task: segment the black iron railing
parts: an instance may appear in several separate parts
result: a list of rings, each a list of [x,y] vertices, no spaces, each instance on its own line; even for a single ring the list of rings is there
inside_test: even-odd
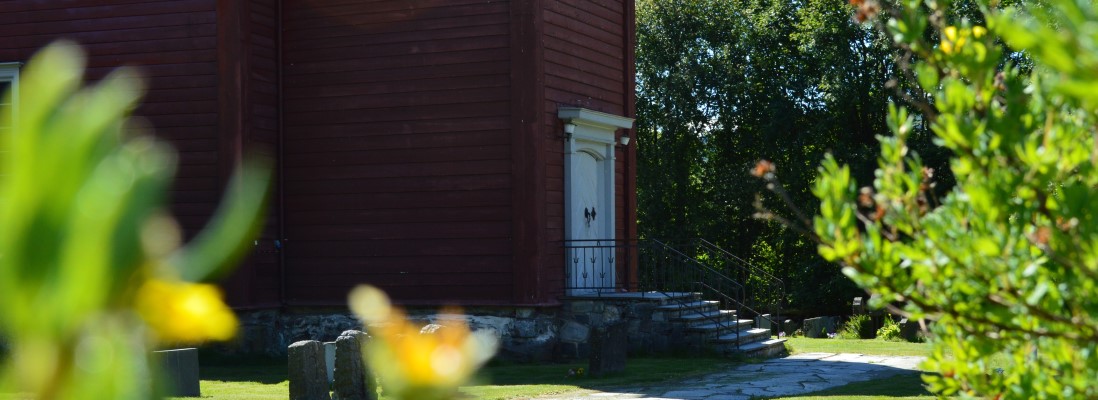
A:
[[[573,240],[564,242],[566,265],[564,269],[565,275],[565,289],[567,295],[580,294],[597,294],[636,291],[635,274],[639,242],[635,240]]]
[[[567,295],[599,296],[612,293],[632,292],[663,297],[684,306],[695,300],[689,294],[700,294],[702,299],[719,301],[719,310],[729,310],[735,312],[730,321],[719,313],[701,315],[717,327],[738,324],[738,319],[755,317],[769,313],[772,325],[779,316],[784,296],[784,284],[780,279],[709,242],[701,239],[670,242],[648,239],[644,240],[581,240],[564,242],[566,263],[565,274],[565,290]]]
[[[769,272],[704,239],[697,238],[687,240],[675,241],[669,244],[679,250],[726,274],[734,280],[743,284],[746,290],[744,304],[751,312],[755,316],[766,314],[770,315],[772,326],[776,325],[786,298],[784,282]]]

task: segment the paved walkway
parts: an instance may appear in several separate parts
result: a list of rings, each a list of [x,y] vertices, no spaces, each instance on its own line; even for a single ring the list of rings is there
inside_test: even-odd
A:
[[[897,356],[873,356],[857,354],[806,353],[753,364],[741,365],[729,371],[716,373],[702,377],[664,386],[621,389],[613,392],[602,392],[594,391],[546,397],[545,399],[570,400],[638,399],[655,400],[688,399],[723,400],[749,399],[755,396],[767,397],[795,395],[814,392],[855,382],[878,379],[904,373],[914,373],[925,357]]]

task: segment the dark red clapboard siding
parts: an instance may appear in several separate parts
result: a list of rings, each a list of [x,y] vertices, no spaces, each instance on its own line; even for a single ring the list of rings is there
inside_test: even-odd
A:
[[[383,11],[398,11],[419,10],[444,7],[450,7],[468,4],[485,3],[482,0],[372,0],[369,8],[365,8],[361,6],[362,1],[350,0],[327,0],[322,2],[296,2],[286,5],[288,10],[296,12],[316,12],[321,9],[327,15],[341,15],[369,13]],[[304,16],[301,20],[308,20]]]
[[[506,102],[463,103],[456,99],[444,99],[431,100],[431,104],[397,107],[379,107],[356,110],[323,111],[307,112],[292,112],[287,108],[283,119],[288,126],[341,124],[356,123],[393,122],[442,118],[481,117],[485,118],[502,117],[500,108],[506,106]]]
[[[546,49],[546,66],[547,70],[561,71],[561,67],[569,69],[573,71],[583,71],[583,78],[590,77],[594,79],[602,78],[619,81],[623,80],[624,75],[621,67],[609,66],[586,60],[568,53],[567,51],[559,51],[551,49]],[[563,72],[554,72],[560,74]]]
[[[617,77],[613,78],[604,77],[589,73],[578,76],[575,74],[577,70],[582,70],[582,67],[572,67],[549,62],[545,64],[547,80],[557,80],[571,82],[574,84],[581,84],[597,90],[616,94],[620,97],[623,91],[620,71],[617,71]],[[546,84],[552,86],[557,86],[559,85],[551,81],[547,81]]]
[[[412,273],[419,274],[437,272],[440,265],[449,265],[449,272],[473,271],[497,273],[510,273],[510,266],[506,263],[511,257],[506,255],[500,256],[483,255],[459,256],[450,255],[442,256],[412,255],[414,256],[375,256],[352,258],[316,256],[307,258],[295,259],[300,265],[307,265],[308,269],[320,270],[334,274],[360,273],[364,272],[379,273]]]
[[[506,2],[454,1],[359,1],[318,0],[288,4],[283,25],[285,156],[288,298],[294,304],[340,304],[353,284],[369,282],[383,286],[399,301],[479,303],[498,303],[509,299],[510,267],[510,220],[495,214],[509,214],[511,161],[508,131],[509,70]],[[417,290],[403,291],[402,285],[417,284]]]
[[[361,49],[366,42],[373,46],[392,44],[412,44],[419,47],[423,41],[436,42],[455,39],[478,40],[485,37],[506,36],[508,31],[507,20],[496,19],[477,25],[470,25],[466,20],[464,24],[451,28],[440,28],[434,25],[429,29],[423,29],[416,31],[377,33],[378,34],[363,33],[350,36],[344,36],[333,38],[327,38],[321,42],[308,41],[287,43],[286,50],[295,52],[295,57],[307,57],[314,55],[313,51],[336,51],[340,49],[350,50]]]
[[[344,194],[432,192],[469,191],[504,189],[510,188],[509,174],[479,175],[430,177],[423,177],[415,179],[399,178],[382,178],[351,180],[334,180],[334,179],[293,182],[293,187],[301,191],[319,195],[339,195]]]
[[[568,57],[574,57],[606,67],[620,70],[622,57],[619,55],[608,54],[585,47],[576,42],[582,41],[582,38],[563,38],[552,36],[545,36],[544,39],[547,51],[557,51],[568,55]]]
[[[285,58],[286,62],[297,63],[303,63],[314,60],[338,58],[350,54],[369,54],[373,56],[399,56],[413,54],[424,54],[499,48],[505,48],[507,43],[507,36],[496,33],[491,35],[468,38],[436,39],[402,43],[390,43],[368,44],[339,48],[302,49],[291,53],[287,52]]]
[[[546,20],[555,23],[559,23],[563,17],[566,20],[575,21],[592,28],[620,35],[623,27],[620,17],[621,6],[612,6],[613,11],[607,13],[601,9],[595,10],[588,1],[577,2],[575,1],[553,1],[546,4]],[[624,40],[624,37],[618,40]]]
[[[178,180],[173,184],[172,208],[177,214],[186,234],[190,235],[203,225],[217,198],[218,184],[213,170],[217,156],[216,132],[217,90],[216,68],[213,63],[216,44],[215,5],[213,0],[158,1],[104,0],[25,0],[0,2],[0,61],[26,61],[38,48],[62,37],[82,44],[89,57],[87,76],[94,80],[122,65],[135,65],[143,72],[149,92],[136,112],[152,124],[157,135],[176,147],[179,154]]]
[[[400,305],[416,305],[435,306],[450,304],[457,305],[467,304],[508,305],[509,301],[499,300],[510,295],[511,286],[506,284],[494,286],[480,285],[455,285],[451,283],[434,286],[428,286],[416,284],[404,286],[384,285],[389,295]],[[361,281],[343,281],[331,286],[309,286],[297,285],[290,281],[287,296],[291,303],[305,305],[341,306],[346,304],[347,295],[356,283],[369,283],[369,277],[365,276]]]
[[[471,238],[425,239],[408,238],[410,239],[376,240],[346,240],[342,241],[330,240],[291,240],[292,249],[287,249],[287,256],[307,258],[316,257],[345,257],[352,258],[378,256],[465,256],[488,255],[510,255],[510,240],[497,238]],[[447,270],[447,264],[438,264],[436,269],[442,271]],[[289,271],[298,267],[289,263]],[[461,282],[454,282],[455,286]]]
[[[346,224],[418,223],[422,221],[441,222],[490,222],[509,221],[508,209],[504,207],[461,207],[413,209],[398,208],[384,209],[379,208],[355,210],[319,210],[297,211],[287,216],[287,223],[300,227],[316,225],[321,226],[341,225]]]
[[[622,105],[598,99],[592,98],[583,94],[573,93],[552,88],[546,88],[547,100],[563,106],[574,107],[581,107],[585,108],[617,115],[621,115]],[[556,118],[556,112],[553,117]]]
[[[128,29],[216,23],[216,17],[212,11],[213,1],[207,1],[211,9],[195,12],[163,13],[164,14],[120,17],[93,17],[71,20],[54,21],[47,23],[26,22],[0,25],[0,35],[7,36],[32,35],[56,35],[70,36],[79,42],[79,32],[92,32],[116,29]],[[162,0],[163,3],[174,3],[169,0]]]
[[[499,5],[495,3],[483,3],[485,4],[460,7],[452,7],[453,12],[436,18],[408,20],[385,14],[376,14],[359,17],[355,26],[347,25],[349,21],[329,27],[314,27],[310,29],[303,29],[294,37],[294,41],[286,43],[287,48],[299,47],[306,43],[315,43],[319,46],[340,47],[361,39],[365,36],[384,35],[392,40],[410,33],[501,24],[508,24],[507,19],[501,16],[498,11]],[[315,39],[324,39],[324,42],[319,42]]]
[[[563,79],[558,79],[552,76],[546,76],[546,82],[547,86],[546,91],[547,98],[558,101],[567,101],[574,98],[579,98],[598,105],[594,107],[589,106],[586,108],[596,108],[613,110],[617,110],[616,114],[620,113],[621,106],[623,102],[620,91],[616,93],[606,91],[584,83]]]
[[[506,239],[506,234],[510,228],[510,221],[498,222],[464,222],[457,224],[446,221],[440,222],[403,223],[393,224],[336,224],[324,226],[300,226],[295,228],[295,236],[302,240],[317,241],[330,240],[334,241],[347,240],[398,240],[408,238],[413,238],[417,240],[460,239],[472,236],[481,238],[500,237]]]
[[[579,23],[573,21],[565,21],[565,25],[546,24],[546,37],[557,39],[554,43],[561,44],[566,44],[570,46],[574,49],[580,49],[613,58],[618,58],[622,56],[621,51],[621,45],[620,41],[612,42],[603,42],[597,38],[589,36],[581,32],[577,32],[569,28]]]
[[[619,49],[624,39],[621,35],[621,27],[605,21],[607,25],[603,26],[592,25],[592,21],[605,22],[596,18],[585,18],[588,14],[577,12],[572,15],[580,15],[579,18],[563,15],[555,11],[550,6],[545,13],[545,20],[548,28],[546,34],[558,36],[576,36],[587,39],[584,43],[589,45],[594,44],[603,47],[617,45]],[[608,48],[611,54],[616,53],[613,48]]]
[[[295,167],[285,171],[286,180],[327,179],[349,179],[379,177],[402,177],[411,179],[434,176],[457,176],[475,174],[486,175],[490,174],[507,173],[511,171],[510,160],[479,160],[477,161],[447,162],[427,162],[372,165],[342,166],[336,169],[325,167]]]
[[[439,147],[412,149],[390,149],[347,151],[336,151],[320,153],[313,152],[305,153],[287,152],[284,161],[288,164],[297,167],[355,165],[401,163],[409,161],[432,162],[452,161],[457,162],[466,161],[507,159],[499,153],[508,146],[492,145],[483,145],[466,147]]]
[[[415,148],[429,148],[490,145],[506,141],[508,132],[501,130],[476,130],[464,132],[390,134],[386,135],[344,137],[324,138],[302,138],[297,140],[289,141],[289,145],[295,147],[295,153],[329,152],[375,150]]]
[[[319,94],[313,97],[287,99],[284,104],[289,109],[300,110],[300,112],[338,112],[344,110],[385,109],[400,107],[419,108],[422,114],[423,108],[438,105],[448,105],[468,103],[483,103],[503,101],[507,99],[508,88],[493,81],[484,87],[441,90],[426,90],[408,93],[390,93],[378,96],[347,94],[349,95],[333,96],[326,94]]]
[[[78,40],[83,45],[92,45],[102,43],[115,43],[136,40],[150,40],[184,38],[201,38],[215,35],[216,29],[216,24],[194,24],[190,25],[162,26],[157,27],[80,32]],[[55,39],[57,34],[41,34],[43,35],[21,36],[8,38],[11,48],[22,48],[35,47]]]
[[[176,0],[174,1],[149,2],[133,4],[104,4],[82,7],[77,6],[59,7],[54,9],[0,13],[0,24],[5,24],[25,22],[47,23],[61,21],[95,18],[115,18],[119,17],[159,15],[191,11],[209,11],[209,0]]]
[[[495,130],[507,128],[507,122],[496,118],[470,117],[455,117],[453,118],[435,118],[427,120],[386,121],[340,124],[323,123],[316,121],[317,125],[322,125],[325,129],[317,129],[310,125],[289,126],[285,127],[287,140],[308,139],[322,140],[328,138],[358,136],[402,134],[415,134],[449,132],[466,132],[482,130]]]
[[[246,40],[245,61],[248,71],[243,77],[246,93],[242,112],[247,113],[245,140],[246,151],[253,156],[265,158],[272,168],[277,168],[278,101],[277,72],[278,67],[277,50],[277,0],[249,0],[240,19],[248,26],[242,34]],[[266,215],[266,220],[248,258],[242,266],[239,280],[245,281],[243,285],[237,285],[238,290],[243,289],[243,303],[255,306],[269,304],[277,305],[281,294],[280,277],[281,273],[279,255],[274,243],[281,239],[279,229],[280,204],[277,196],[272,196]]]
[[[342,100],[346,97],[385,94],[420,93],[443,90],[451,90],[472,91],[485,88],[504,87],[508,86],[508,81],[497,73],[493,74],[486,74],[482,71],[476,71],[476,75],[463,76],[460,80],[454,79],[457,75],[452,74],[447,76],[434,78],[416,78],[415,80],[360,82],[348,82],[341,78],[328,77],[328,82],[315,82],[309,86],[316,92],[312,97],[335,97],[334,101]],[[293,103],[294,99],[288,98],[288,105]]]
[[[508,51],[504,48],[486,48],[472,50],[399,55],[394,55],[372,59],[354,60],[341,59],[329,60],[307,60],[297,64],[284,66],[287,72],[286,82],[288,88],[298,74],[325,74],[395,68],[414,68],[425,65],[456,65],[471,62],[492,61],[507,62]]]
[[[285,200],[285,207],[290,210],[328,209],[333,210],[353,210],[365,208],[395,208],[406,207],[411,208],[450,207],[465,205],[470,206],[481,206],[504,205],[509,204],[509,190],[491,189],[472,191],[435,191],[387,193],[353,194],[300,194],[289,189],[295,188],[291,182],[286,182],[288,193]]]
[[[325,287],[330,285],[333,280],[342,281],[352,281],[360,279],[371,284],[389,288],[403,286],[416,286],[428,291],[431,287],[451,284],[456,280],[468,280],[476,285],[495,286],[508,284],[512,278],[509,274],[492,271],[486,272],[451,272],[447,273],[436,271],[418,274],[402,273],[379,273],[364,275],[360,272],[355,272],[338,274],[318,273],[314,268],[299,272],[294,270],[288,274],[287,279],[299,287]]]
[[[37,10],[51,10],[62,9],[72,7],[87,7],[91,6],[102,5],[104,1],[98,0],[26,0],[22,1],[12,1],[0,2],[0,12],[23,12]],[[114,0],[109,4],[124,4],[143,3],[149,0]]]
[[[340,84],[348,84],[369,83],[375,85],[414,85],[423,80],[443,78],[450,81],[458,81],[452,78],[461,77],[492,76],[499,77],[506,74],[510,71],[508,64],[504,62],[496,61],[453,63],[438,65],[429,64],[399,68],[342,71],[336,77],[329,73],[308,74],[303,73],[296,74],[285,82],[286,87],[306,87],[329,84],[335,81]]]

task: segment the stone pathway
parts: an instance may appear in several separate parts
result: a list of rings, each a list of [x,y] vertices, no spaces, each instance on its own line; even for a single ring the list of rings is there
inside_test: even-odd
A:
[[[675,399],[736,400],[756,397],[788,396],[814,392],[855,382],[879,379],[899,374],[917,372],[917,367],[926,357],[898,356],[875,356],[856,354],[805,353],[754,364],[741,365],[729,371],[717,373],[664,386],[621,389],[611,392],[593,391],[545,397],[544,400],[593,400],[616,399],[670,400]]]

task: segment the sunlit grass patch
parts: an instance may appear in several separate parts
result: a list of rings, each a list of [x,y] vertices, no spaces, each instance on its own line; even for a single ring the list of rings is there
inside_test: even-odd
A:
[[[929,356],[932,347],[927,343],[919,343],[899,342],[865,339],[849,339],[845,340],[829,339],[795,338],[790,338],[787,342],[787,346],[793,354],[818,352],[833,353],[853,353],[871,355],[916,356]]]

